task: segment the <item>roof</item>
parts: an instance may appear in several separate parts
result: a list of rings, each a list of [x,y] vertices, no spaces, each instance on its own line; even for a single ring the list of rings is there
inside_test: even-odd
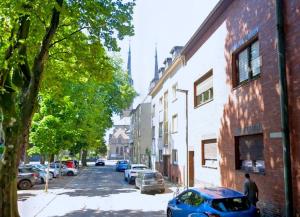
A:
[[[213,187],[209,188],[195,188],[193,189],[201,193],[201,195],[202,195],[210,199],[216,199],[229,198],[237,197],[241,197],[245,196],[243,194],[239,192],[228,188],[220,187]]]

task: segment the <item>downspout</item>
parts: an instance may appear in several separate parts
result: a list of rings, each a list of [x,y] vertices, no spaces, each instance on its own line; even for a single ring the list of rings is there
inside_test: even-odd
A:
[[[288,108],[288,94],[286,72],[286,63],[285,42],[284,27],[283,0],[276,0],[276,13],[277,41],[278,39],[277,46],[278,61],[279,81],[280,100],[281,120],[282,135],[283,157],[284,179],[285,201],[285,217],[293,217],[293,208],[292,175],[291,161],[290,142],[289,117]]]

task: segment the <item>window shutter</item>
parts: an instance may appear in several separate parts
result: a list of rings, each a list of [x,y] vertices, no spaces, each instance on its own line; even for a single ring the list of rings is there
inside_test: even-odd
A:
[[[196,87],[196,95],[198,96],[202,93],[208,90],[213,87],[213,76],[211,76],[209,77],[203,81],[199,83]]]
[[[205,143],[204,146],[204,159],[217,159],[217,143]]]

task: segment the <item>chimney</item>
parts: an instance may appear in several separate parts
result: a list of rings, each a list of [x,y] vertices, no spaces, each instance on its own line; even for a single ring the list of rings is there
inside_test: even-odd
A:
[[[172,61],[173,61],[179,56],[181,51],[183,47],[184,46],[175,46],[171,49],[170,53],[172,56]]]

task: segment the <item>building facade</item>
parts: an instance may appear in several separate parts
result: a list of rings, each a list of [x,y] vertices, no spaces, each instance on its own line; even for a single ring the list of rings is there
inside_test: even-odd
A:
[[[260,193],[258,205],[261,209],[264,216],[283,216],[285,196],[284,187],[283,137],[281,124],[279,76],[277,42],[276,1],[221,0],[187,43],[181,51],[180,60],[184,65],[177,70],[166,71],[152,87],[149,94],[153,97],[152,105],[163,103],[163,112],[168,111],[168,118],[163,117],[153,120],[153,125],[163,122],[164,131],[170,132],[171,106],[183,111],[186,106],[177,92],[178,100],[172,104],[170,93],[173,85],[177,84],[179,89],[188,90],[188,158],[188,167],[191,173],[189,178],[195,185],[210,186],[224,186],[242,191],[245,172],[249,173],[258,186]],[[300,66],[299,62],[300,32],[300,2],[295,0],[283,1],[284,26],[287,85],[289,106],[288,107],[291,151],[292,190],[295,216],[300,216],[300,156],[299,152],[300,144]],[[161,142],[168,148],[171,143],[180,143],[182,149],[178,151],[178,159],[186,157],[187,149],[182,148],[186,142],[182,140],[185,132],[182,116],[182,111],[178,115],[178,133],[182,135],[178,138],[169,134],[168,141]],[[170,147],[167,153],[162,149],[162,159],[160,153],[159,137],[155,143],[158,169],[164,166],[163,161],[164,155],[171,156]],[[176,68],[177,64],[173,61],[171,67]]]
[[[115,125],[113,131],[113,133],[109,135],[109,143],[108,158],[112,160],[119,160],[123,159],[125,160],[129,160],[130,156],[129,157],[130,151],[130,129],[129,125]]]
[[[132,153],[132,161],[135,163],[141,163],[151,167],[151,112],[151,104],[150,102],[148,103],[142,103],[137,106],[136,109],[133,110],[131,114],[131,122],[132,144],[131,149],[132,147],[131,155]]]

